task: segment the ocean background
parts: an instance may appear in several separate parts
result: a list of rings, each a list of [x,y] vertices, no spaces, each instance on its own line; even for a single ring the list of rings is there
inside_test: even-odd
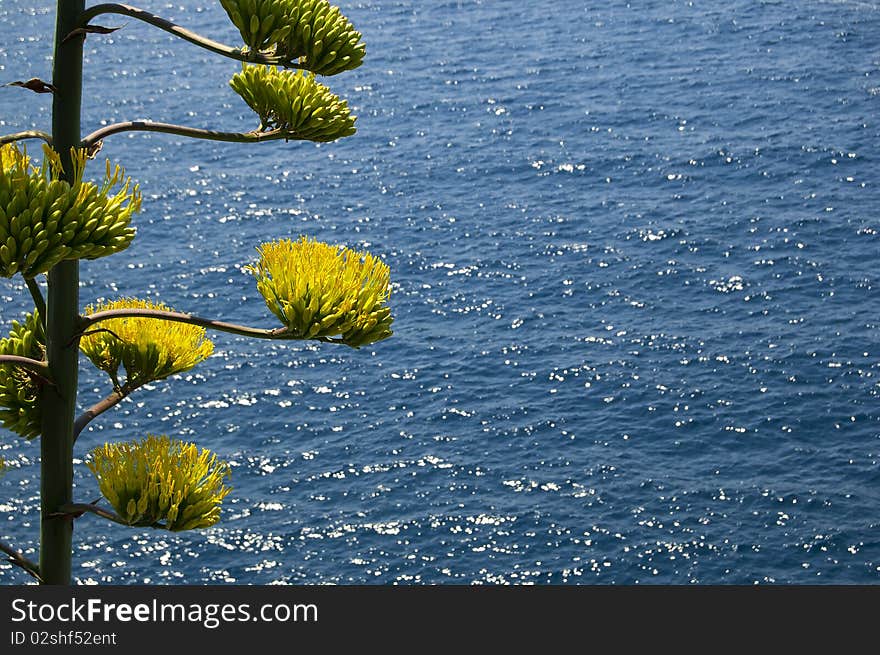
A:
[[[237,145],[135,133],[109,137],[101,155],[123,163],[146,196],[135,242],[122,254],[82,264],[82,302],[145,295],[198,315],[263,327],[277,326],[245,268],[262,241],[302,235],[371,250],[392,267],[394,337],[358,351],[330,344],[253,341],[215,332],[215,355],[189,373],[151,386],[94,422],[77,443],[76,500],[87,503],[100,495],[82,459],[97,445],[161,432],[211,448],[235,466],[222,522],[212,529],[177,534],[125,528],[88,515],[75,524],[74,576],[79,584],[445,584],[630,584],[877,583],[880,576],[880,4],[838,1],[465,1],[370,0],[338,3],[363,33],[368,49],[363,67],[324,81],[352,105],[360,131],[341,142]],[[239,66],[131,19],[107,15],[97,22],[125,29],[86,41],[83,132],[115,121],[142,118],[229,130],[252,130],[257,119],[226,83]],[[0,6],[0,83],[51,75],[52,1],[4,0]],[[39,447],[2,430],[0,447],[11,468],[0,481],[0,537],[35,558],[38,535]],[[240,38],[217,2],[143,0],[141,6],[212,38],[237,46]],[[50,96],[0,86],[0,131],[50,127]],[[5,331],[31,302],[19,278],[0,281],[0,322]],[[80,400],[85,408],[108,393],[108,380],[83,361]],[[0,583],[20,584],[29,578],[0,561]]]

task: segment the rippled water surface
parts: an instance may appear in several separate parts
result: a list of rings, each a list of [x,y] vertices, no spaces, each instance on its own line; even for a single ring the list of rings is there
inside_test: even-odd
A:
[[[74,574],[81,583],[875,583],[880,577],[880,298],[877,263],[880,252],[880,8],[875,2],[765,1],[544,2],[372,0],[339,3],[364,34],[369,54],[361,69],[326,80],[358,114],[358,135],[334,144],[226,145],[144,133],[109,138],[102,154],[122,161],[142,184],[145,200],[134,245],[118,256],[82,264],[82,303],[125,295],[149,295],[179,309],[253,325],[275,326],[245,267],[261,241],[300,234],[371,249],[393,268],[395,336],[361,352],[322,344],[273,344],[217,334],[215,355],[189,374],[157,384],[100,418],[76,445],[78,458],[100,443],[159,432],[198,441],[234,463],[233,490],[217,528],[181,534],[128,530],[88,516],[77,523]],[[256,121],[226,83],[238,66],[129,19],[105,18],[124,30],[86,42],[84,132],[105,122],[143,118],[225,129],[252,129]],[[0,8],[0,82],[50,76],[52,3],[4,0]],[[38,521],[38,446],[3,432],[1,448],[13,467],[0,482],[0,538],[35,552]],[[238,41],[218,2],[144,0],[144,7],[229,44]],[[4,132],[49,125],[49,97],[0,87],[0,126]],[[4,327],[26,310],[27,294],[19,279],[0,281]],[[82,402],[89,405],[107,392],[107,380],[83,365]],[[77,466],[76,497],[85,503],[99,496],[83,464]],[[2,563],[0,582],[23,583],[23,574]]]

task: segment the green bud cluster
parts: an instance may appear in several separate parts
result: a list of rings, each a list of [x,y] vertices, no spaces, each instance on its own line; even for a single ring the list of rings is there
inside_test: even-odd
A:
[[[41,414],[39,404],[39,386],[30,372],[12,364],[0,364],[0,423],[6,428],[27,439],[33,439],[41,434]],[[14,320],[10,336],[0,340],[0,354],[20,356],[42,361],[45,355],[45,335],[39,313],[27,314],[24,324]]]
[[[289,139],[328,142],[354,134],[356,117],[350,115],[348,104],[315,79],[315,75],[299,71],[283,70],[273,67],[244,65],[242,71],[233,76],[230,85],[260,117],[262,130],[280,129]]]
[[[220,0],[221,4],[240,33],[244,42],[251,50],[280,57],[285,62],[299,61],[299,65],[312,72],[323,75],[332,75],[361,66],[366,49],[361,39],[362,35],[339,9],[326,0]]]
[[[19,272],[28,279],[44,273],[63,260],[94,259],[118,252],[128,247],[135,234],[130,222],[132,214],[140,209],[141,198],[138,187],[128,178],[114,195],[110,195],[110,190],[120,182],[124,172],[118,165],[113,170],[108,160],[105,178],[102,187],[82,180],[86,157],[85,150],[71,150],[75,179],[74,184],[58,179],[57,173],[61,171],[58,155],[46,146],[42,168],[32,166],[26,152],[13,143],[0,147],[0,277],[10,277]]]

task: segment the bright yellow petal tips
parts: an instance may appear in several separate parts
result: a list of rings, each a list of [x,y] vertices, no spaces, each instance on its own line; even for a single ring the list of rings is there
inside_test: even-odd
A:
[[[144,440],[103,445],[93,450],[88,465],[98,481],[100,491],[123,521],[133,526],[148,526],[177,531],[210,527],[219,521],[221,501],[232,489],[224,484],[230,473],[230,466],[206,449],[199,450],[195,444],[172,440],[167,436],[148,435]]]
[[[214,345],[206,336],[206,330],[198,326],[152,318],[118,318],[105,321],[81,338],[80,348],[96,367],[108,373],[116,386],[120,386],[117,377],[120,365],[124,367],[127,377],[126,385],[133,388],[189,370],[212,354]],[[165,304],[131,298],[124,298],[119,300],[86,307],[86,315],[108,310],[138,308],[143,309],[170,310]]]
[[[39,386],[31,374],[19,367],[7,364],[0,364],[0,424],[27,439],[33,439],[41,434],[41,414],[39,404]],[[45,356],[45,334],[37,312],[28,315],[24,323],[14,322],[9,337],[0,340],[0,354],[22,356],[41,361]]]
[[[19,271],[27,279],[46,272],[61,260],[94,259],[126,249],[135,235],[135,230],[129,226],[132,214],[140,209],[141,197],[137,186],[128,179],[123,181],[124,171],[119,167],[111,168],[109,161],[102,186],[82,181],[86,159],[85,150],[71,150],[75,180],[73,184],[57,179],[60,166],[58,155],[45,146],[42,168],[33,167],[25,151],[13,143],[0,147],[0,277],[10,277]],[[121,185],[114,195],[110,193],[116,185]]]
[[[298,240],[285,239],[263,244],[258,249],[260,260],[249,268],[255,276],[258,288],[269,308],[295,338],[340,337],[345,344],[357,348],[391,336],[392,312],[386,304],[390,294],[390,269],[385,263],[368,253],[331,245],[302,237]]]
[[[341,100],[324,85],[316,81],[314,75],[300,71],[280,70],[273,67],[244,65],[242,72],[235,74],[230,82],[231,86],[259,116],[262,130],[280,130],[288,139],[328,142],[354,134],[356,117],[351,116],[347,101]]]

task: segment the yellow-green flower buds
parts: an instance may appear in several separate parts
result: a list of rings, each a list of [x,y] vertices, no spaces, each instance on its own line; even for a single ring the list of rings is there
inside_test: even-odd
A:
[[[286,0],[219,0],[221,4],[240,33],[245,44],[253,51],[274,54],[280,45],[285,42],[292,28],[288,19],[290,2]]]
[[[231,86],[259,116],[262,130],[281,130],[285,137],[291,139],[326,142],[354,134],[356,117],[351,116],[347,102],[335,95],[324,85],[316,81],[314,75],[298,71],[280,70],[274,67],[244,65],[242,72],[235,74],[230,82]]]
[[[126,249],[136,232],[129,226],[132,214],[140,209],[141,198],[137,185],[132,186],[130,178],[122,182],[124,171],[118,166],[112,169],[108,160],[105,178],[102,187],[82,180],[86,158],[85,150],[71,150],[75,175],[73,184],[57,179],[60,166],[58,155],[46,146],[42,168],[32,166],[26,152],[13,143],[0,147],[0,277],[10,277],[19,271],[27,279],[46,272],[60,261],[75,259],[95,259]],[[111,189],[121,183],[121,187],[111,196]]]
[[[98,481],[100,491],[123,521],[132,526],[148,526],[177,531],[210,527],[219,521],[221,501],[232,489],[224,484],[230,473],[230,466],[206,449],[199,450],[195,444],[172,440],[167,436],[148,435],[144,440],[105,445],[93,450],[88,465]]]
[[[197,326],[153,318],[132,317],[110,319],[99,323],[80,339],[80,348],[96,367],[108,373],[115,385],[119,386],[117,375],[120,365],[124,366],[127,376],[126,385],[133,388],[188,370],[211,355],[213,351],[213,343],[205,337],[206,329]],[[148,309],[169,311],[168,307],[161,303],[131,298],[125,298],[86,308],[86,315],[108,310],[131,309]]]
[[[33,439],[41,434],[41,414],[39,404],[39,387],[32,374],[21,368],[10,364],[0,364],[0,423],[6,428],[27,439]],[[0,340],[0,354],[22,356],[41,361],[45,353],[45,334],[37,312],[28,315],[24,323],[15,321],[9,337]]]
[[[390,270],[387,265],[370,254],[302,238],[295,241],[288,239],[262,244],[258,249],[260,260],[249,268],[255,276],[258,288],[269,308],[287,328],[293,338],[341,337],[342,342],[355,348],[387,338],[392,334],[390,327],[393,320],[388,306]]]
[[[337,6],[332,6],[328,0],[219,0],[240,33],[244,42],[251,50],[278,57],[285,62],[299,61],[299,65],[310,71],[323,75],[332,75],[361,66],[366,49],[361,39],[361,35]]]

